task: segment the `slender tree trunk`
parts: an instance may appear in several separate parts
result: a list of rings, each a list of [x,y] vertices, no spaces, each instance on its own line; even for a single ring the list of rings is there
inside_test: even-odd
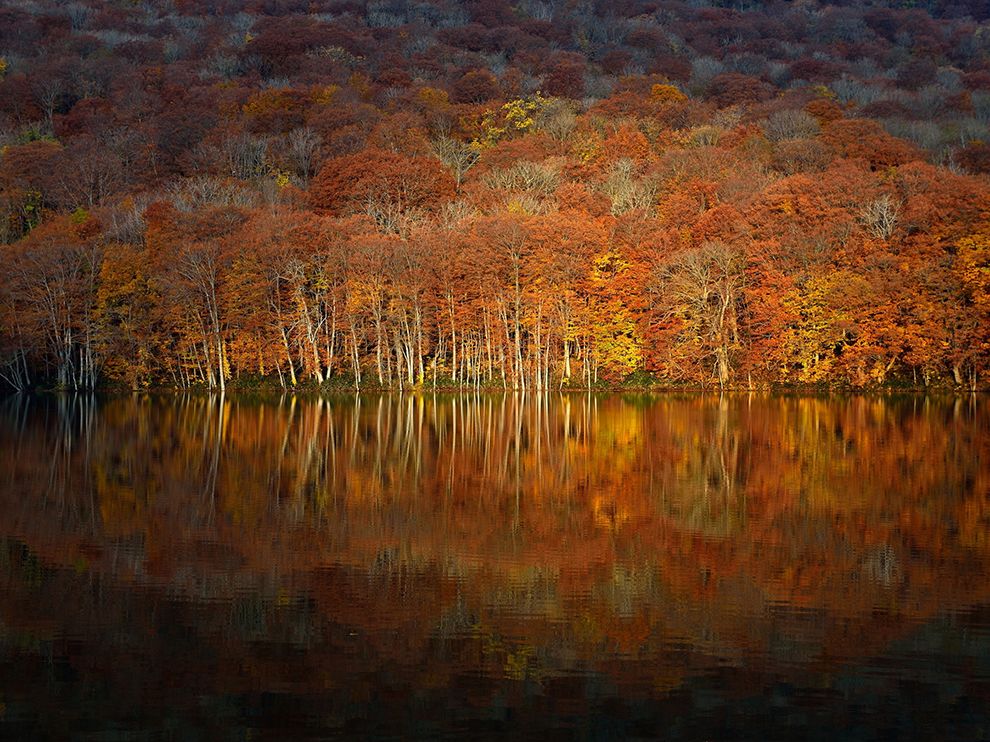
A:
[[[361,378],[361,371],[356,327],[352,318],[350,322],[352,356],[352,364],[355,381],[355,389],[360,392]]]
[[[283,343],[291,384],[294,389],[297,385],[297,379],[296,375],[288,337],[283,324],[279,321],[279,327],[280,333]]]

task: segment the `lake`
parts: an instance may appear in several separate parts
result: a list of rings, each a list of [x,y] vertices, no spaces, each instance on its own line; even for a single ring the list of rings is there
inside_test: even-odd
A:
[[[990,405],[985,397],[708,395],[511,395],[249,398],[240,396],[9,397],[0,401],[0,736],[23,739],[208,740],[436,737],[739,739],[990,739]]]

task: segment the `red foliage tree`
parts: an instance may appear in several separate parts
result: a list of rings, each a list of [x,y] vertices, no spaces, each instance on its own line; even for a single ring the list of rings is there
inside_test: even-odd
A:
[[[498,97],[500,93],[499,84],[493,74],[486,70],[472,70],[461,76],[453,85],[453,98],[455,102],[464,103],[482,103]]]
[[[895,138],[886,133],[876,121],[864,119],[833,120],[823,131],[822,140],[833,148],[839,157],[864,160],[875,170],[898,166],[914,160],[921,159],[922,155],[909,143]]]
[[[383,150],[368,149],[359,153],[332,159],[326,163],[313,180],[309,196],[312,207],[318,212],[339,215],[362,213],[381,214],[380,218],[389,220],[418,211],[432,211],[446,201],[452,199],[456,190],[454,180],[437,160],[424,157],[411,157]]]

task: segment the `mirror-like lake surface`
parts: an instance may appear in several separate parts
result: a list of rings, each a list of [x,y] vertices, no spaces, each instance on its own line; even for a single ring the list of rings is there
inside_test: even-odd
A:
[[[990,408],[986,399],[734,396],[509,396],[244,399],[240,397],[8,398],[0,401],[0,736],[27,739],[260,739],[415,736],[720,739],[990,739]]]

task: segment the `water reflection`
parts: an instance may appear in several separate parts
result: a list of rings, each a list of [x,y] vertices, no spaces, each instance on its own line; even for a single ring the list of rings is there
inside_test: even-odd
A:
[[[0,565],[3,724],[21,733],[116,729],[212,738],[209,729],[308,734],[476,734],[572,727],[600,736],[665,733],[689,737],[777,727],[832,735],[881,729],[861,719],[864,708],[900,733],[980,738],[990,697],[990,416],[983,399],[769,397],[761,396],[507,396],[442,398],[415,396],[256,399],[237,397],[7,398],[0,409]],[[920,687],[934,699],[925,718],[915,718],[913,697]]]

